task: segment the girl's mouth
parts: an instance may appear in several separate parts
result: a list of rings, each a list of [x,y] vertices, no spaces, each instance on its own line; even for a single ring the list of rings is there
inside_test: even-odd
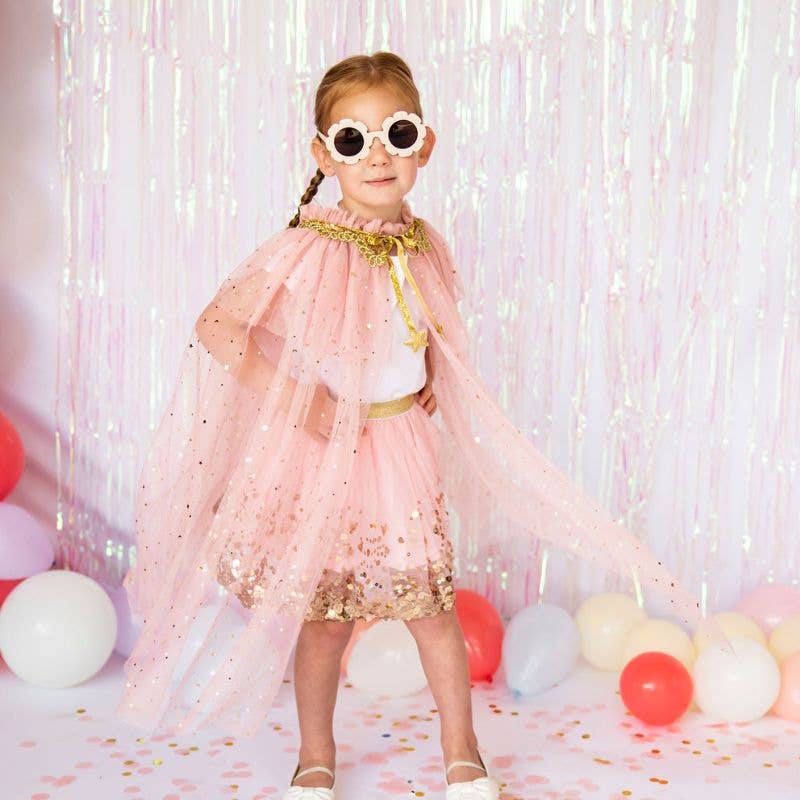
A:
[[[383,180],[373,181],[367,181],[368,184],[375,186],[380,186],[387,185],[392,182],[395,178],[388,178]]]

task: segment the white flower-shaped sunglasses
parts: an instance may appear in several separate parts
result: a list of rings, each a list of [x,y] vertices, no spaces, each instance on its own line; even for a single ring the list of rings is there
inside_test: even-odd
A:
[[[347,164],[354,164],[366,157],[374,139],[378,138],[384,145],[388,153],[399,156],[409,156],[421,148],[426,134],[426,128],[421,119],[416,113],[400,110],[385,119],[379,131],[369,131],[364,122],[345,118],[331,125],[326,135],[320,131],[316,131],[336,161]]]

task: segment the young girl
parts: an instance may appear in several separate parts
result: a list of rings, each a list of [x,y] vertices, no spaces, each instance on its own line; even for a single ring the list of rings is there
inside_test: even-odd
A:
[[[453,554],[447,505],[457,510],[463,536],[501,548],[514,533],[545,539],[661,589],[689,625],[700,621],[699,605],[643,546],[532,446],[492,400],[468,360],[468,338],[456,306],[463,290],[450,250],[432,225],[413,215],[406,198],[436,144],[407,64],[391,52],[349,57],[327,71],[317,91],[311,152],[319,167],[287,229],[267,239],[230,274],[199,318],[181,361],[177,385],[147,457],[137,498],[138,560],[125,579],[132,607],[143,620],[142,634],[126,665],[128,679],[118,714],[149,729],[169,723],[173,732],[191,731],[213,721],[241,735],[254,736],[266,716],[295,645],[294,679],[301,738],[299,760],[285,798],[333,798],[336,750],[332,723],[342,654],[356,619],[403,619],[414,637],[439,712],[447,798],[486,800],[498,797],[498,784],[485,768],[473,723],[466,649],[454,607]],[[311,201],[325,176],[336,176],[343,196],[334,208]],[[223,586],[225,603],[213,603]],[[439,409],[443,425],[430,418]]]

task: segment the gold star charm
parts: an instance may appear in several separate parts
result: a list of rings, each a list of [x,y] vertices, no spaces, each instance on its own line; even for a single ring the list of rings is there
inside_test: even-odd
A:
[[[404,344],[410,346],[414,352],[417,352],[420,347],[424,347],[428,345],[427,336],[427,329],[420,331],[419,330],[412,332],[410,338],[404,342]]]

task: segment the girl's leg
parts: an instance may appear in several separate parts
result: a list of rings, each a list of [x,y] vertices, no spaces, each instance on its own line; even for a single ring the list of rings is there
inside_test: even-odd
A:
[[[299,755],[300,770],[310,766],[325,766],[335,772],[336,751],[333,733],[333,717],[339,682],[341,657],[352,632],[354,621],[346,622],[327,620],[323,621],[307,621],[302,625],[296,646],[294,668],[295,693],[301,737],[301,743]],[[332,787],[331,777],[322,772],[312,772],[295,781],[295,785],[309,787]]]
[[[455,609],[434,615],[405,621],[417,644],[422,664],[435,700],[440,718],[440,735],[445,765],[455,760],[465,760],[478,763],[477,739],[473,725],[468,660],[463,633]],[[470,767],[454,767],[446,778],[449,783],[474,780],[487,774],[481,770]]]

